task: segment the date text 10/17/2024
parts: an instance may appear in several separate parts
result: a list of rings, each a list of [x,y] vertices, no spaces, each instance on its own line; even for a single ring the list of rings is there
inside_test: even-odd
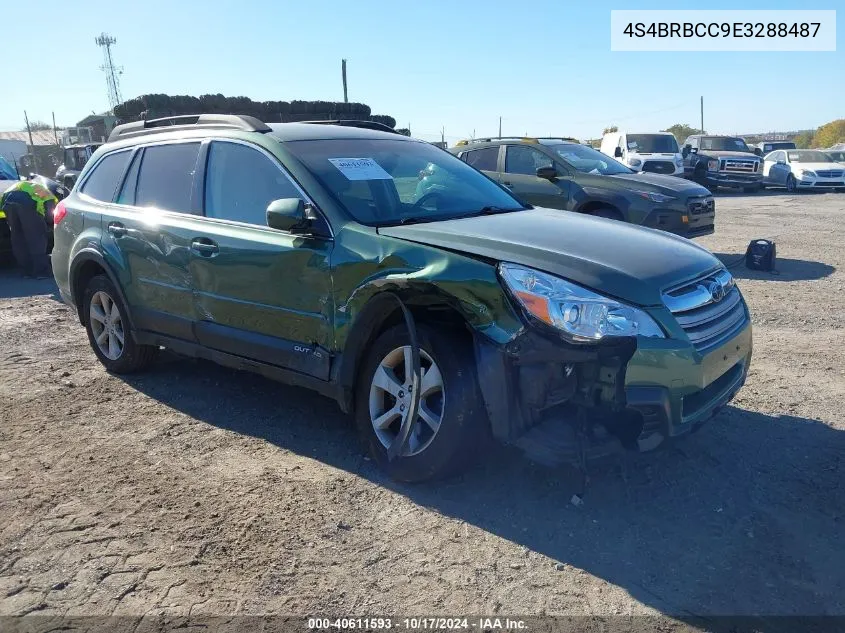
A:
[[[451,618],[437,617],[427,618],[423,617],[401,618],[368,617],[362,618],[318,618],[308,618],[307,628],[313,630],[387,630],[396,628],[406,630],[469,630],[492,631],[519,631],[527,629],[525,621],[519,619],[492,617],[467,618],[463,617]]]

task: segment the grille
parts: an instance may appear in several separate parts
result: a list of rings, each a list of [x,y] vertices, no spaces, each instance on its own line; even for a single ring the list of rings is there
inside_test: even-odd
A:
[[[647,172],[663,174],[673,174],[675,170],[675,164],[669,161],[646,161],[643,166],[642,171]]]
[[[824,182],[816,182],[815,185],[817,187],[841,187],[845,186],[845,181],[826,181]]]
[[[752,161],[729,159],[722,159],[720,165],[722,171],[745,173],[753,173],[757,171],[758,161]]]
[[[714,212],[715,204],[713,197],[706,197],[704,198],[691,198],[688,202],[687,206],[691,215],[696,215]]]
[[[731,275],[726,270],[697,281],[674,289],[663,295],[664,303],[674,316],[696,350],[702,353],[720,345],[731,338],[745,326],[749,318],[738,289],[734,284]],[[724,295],[718,301],[713,298],[720,294]]]
[[[817,170],[816,173],[819,177],[832,178],[843,178],[843,171],[839,170]]]

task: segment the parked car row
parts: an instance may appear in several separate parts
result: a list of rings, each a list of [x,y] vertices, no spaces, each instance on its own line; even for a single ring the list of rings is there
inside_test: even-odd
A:
[[[694,183],[658,174],[635,174],[612,158],[566,139],[492,139],[459,145],[452,153],[398,134],[345,124],[265,123],[246,116],[202,115],[120,125],[92,156],[71,193],[55,210],[54,274],[63,300],[74,307],[96,357],[110,371],[123,374],[147,368],[161,347],[317,390],[354,415],[364,447],[395,479],[414,481],[443,476],[466,466],[481,453],[487,436],[519,447],[538,460],[576,462],[614,450],[652,450],[668,437],[690,433],[732,399],[746,379],[753,346],[748,308],[728,269],[711,253],[679,235],[610,220],[610,205],[639,222],[660,226],[659,215],[689,214],[691,201],[710,201],[709,192]],[[552,203],[584,213],[542,207]]]

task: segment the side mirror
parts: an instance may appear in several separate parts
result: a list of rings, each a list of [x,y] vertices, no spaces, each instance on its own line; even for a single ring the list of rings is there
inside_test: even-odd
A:
[[[552,181],[556,180],[558,175],[555,167],[550,165],[537,168],[536,172],[536,176],[539,178],[546,179]]]
[[[297,198],[286,198],[272,201],[268,206],[266,212],[267,225],[271,228],[286,231],[293,233],[307,231],[310,226],[310,220],[307,216],[304,200]]]
[[[682,149],[682,155],[683,157],[687,157],[690,153],[691,149],[691,145],[685,145]]]
[[[621,147],[616,147],[614,153],[614,157],[616,158],[620,158],[623,156],[623,152]]]

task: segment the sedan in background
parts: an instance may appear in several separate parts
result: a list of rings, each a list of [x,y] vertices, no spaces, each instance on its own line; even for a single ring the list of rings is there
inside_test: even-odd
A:
[[[780,150],[769,153],[764,157],[763,174],[763,181],[766,186],[783,186],[790,192],[813,189],[833,189],[845,191],[845,165],[836,162],[824,152],[816,150]]]

